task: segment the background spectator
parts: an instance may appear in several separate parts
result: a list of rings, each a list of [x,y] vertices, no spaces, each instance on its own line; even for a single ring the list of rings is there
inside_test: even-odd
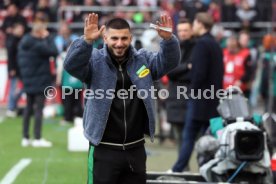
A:
[[[237,10],[236,14],[238,19],[242,24],[242,27],[245,29],[249,29],[250,27],[250,23],[256,18],[257,12],[251,8],[248,2],[248,0],[241,0],[241,3],[238,9]]]
[[[213,21],[211,16],[206,13],[198,13],[193,23],[193,35],[199,37],[193,50],[191,58],[192,62],[191,79],[190,89],[192,89],[188,102],[185,123],[185,127],[183,130],[182,143],[180,152],[177,160],[172,169],[173,172],[182,172],[187,165],[193,150],[194,144],[197,136],[204,133],[209,125],[209,119],[218,115],[216,108],[220,100],[216,97],[207,99],[202,97],[200,98],[193,98],[190,96],[198,97],[199,93],[204,90],[213,88],[214,92],[222,88],[223,76],[223,57],[222,52],[218,44],[212,36],[211,37],[210,31],[213,25]]]
[[[22,93],[15,89],[17,89],[18,80],[19,74],[16,56],[17,58],[17,46],[19,41],[27,29],[27,24],[25,18],[19,14],[19,10],[17,6],[17,5],[12,3],[7,6],[7,15],[3,22],[2,29],[5,34],[6,39],[5,41],[5,45],[7,50],[8,66],[8,76],[10,80],[9,96],[8,103],[8,109],[6,115],[9,117],[15,117],[16,115],[17,102],[21,94]]]
[[[236,6],[234,2],[234,0],[224,0],[221,9],[222,9],[221,12],[223,12],[222,15],[222,21],[225,22],[232,22],[236,21],[237,17],[236,19]]]
[[[63,63],[67,53],[66,51],[72,42],[78,38],[78,36],[74,34],[72,34],[70,29],[66,23],[63,21],[60,25],[58,34],[55,38],[55,43],[59,53],[59,55],[57,58],[57,78],[56,82],[57,86],[62,87],[63,87],[63,91],[68,95],[62,96],[62,100],[64,109],[64,118],[61,122],[61,124],[65,124],[71,122],[73,122],[75,116],[76,117],[82,117],[83,108],[82,107],[82,99],[81,95],[82,93],[78,91],[76,93],[75,89],[82,89],[82,84],[79,80],[72,76],[64,70],[63,69]],[[72,90],[73,88],[73,92],[69,95],[69,94]]]
[[[58,34],[55,38],[55,43],[57,47],[59,53],[61,53],[69,46],[71,42],[78,38],[79,37],[75,34],[72,34],[70,29],[67,23],[63,22],[61,22],[59,28]]]
[[[224,82],[223,84],[225,89],[231,86],[236,86],[240,87],[244,94],[247,98],[250,96],[251,86],[254,74],[254,70],[251,59],[249,49],[242,49],[239,44],[238,42],[238,38],[236,36],[232,36],[227,39],[227,48],[225,48],[223,52],[224,60]]]
[[[83,86],[81,81],[71,75],[63,69],[63,63],[67,53],[67,47],[64,47],[64,51],[60,53],[58,57],[57,58],[57,83],[56,81],[57,86],[61,86],[63,92],[67,95],[62,96],[62,101],[64,110],[64,114],[63,119],[60,123],[63,125],[73,122],[75,117],[82,117],[83,112],[82,103],[82,94],[81,90]]]
[[[23,120],[23,138],[21,142],[21,146],[25,147],[31,145],[34,147],[51,147],[52,143],[46,140],[41,137],[42,123],[42,112],[44,105],[45,98],[44,91],[46,88],[52,84],[51,77],[49,59],[50,56],[56,56],[58,52],[57,51],[55,44],[52,38],[46,28],[45,22],[39,21],[34,23],[31,33],[24,36],[21,41],[19,45],[18,58],[19,66],[22,79],[24,86],[24,91],[27,95],[27,104],[25,108]],[[30,120],[33,110],[35,116],[34,135],[34,139],[32,142],[29,135]]]
[[[173,70],[168,74],[169,82],[168,89],[170,96],[166,101],[167,121],[172,124],[173,135],[177,142],[180,152],[180,148],[182,143],[182,132],[185,125],[185,120],[187,108],[187,99],[182,96],[179,100],[177,92],[179,87],[185,87],[187,91],[190,81],[190,71],[192,67],[191,60],[191,56],[192,50],[195,44],[195,41],[192,36],[192,24],[187,20],[183,20],[177,24],[177,33],[180,44],[181,54],[181,60],[180,65]]]
[[[209,6],[208,12],[212,17],[215,23],[216,22],[220,22],[221,18],[221,14],[219,5],[214,1],[212,1]]]
[[[9,36],[9,40],[7,40],[6,46],[8,53],[8,74],[10,81],[9,96],[8,105],[8,109],[6,115],[9,117],[14,117],[16,116],[17,104],[18,101],[21,96],[22,92],[22,90],[18,88],[18,83],[20,79],[20,74],[17,61],[17,49],[19,42],[23,36],[25,31],[25,26],[20,23],[16,23],[12,28],[12,32]]]
[[[275,63],[275,50],[273,53],[271,49],[276,48],[276,37],[270,34],[266,34],[268,35],[265,35],[262,41],[263,49],[264,47],[264,52],[261,57],[262,63],[262,68],[261,83],[260,87],[261,95],[264,100],[265,108],[265,112],[269,111],[268,110],[268,106],[269,102],[268,103],[269,97],[269,85],[270,78],[269,80],[270,72],[270,66],[274,68],[273,69],[271,70],[275,73],[272,74],[273,76],[272,82],[274,87],[273,90],[273,101],[274,99],[273,111],[275,114],[276,110],[276,90],[275,85],[276,87],[276,80],[275,75],[276,69],[274,65],[274,67],[273,66],[273,60]]]
[[[271,21],[272,17],[272,1],[274,0],[261,0],[263,1],[256,0],[256,6],[258,21],[263,21],[268,22],[266,21]]]
[[[38,3],[36,7],[35,8],[35,12],[40,12],[44,14],[43,16],[48,17],[48,21],[52,22],[56,21],[56,15],[53,13],[49,3],[49,0],[38,0]]]
[[[17,6],[17,5],[12,3],[12,4],[7,5],[7,15],[4,20],[1,28],[2,30],[6,35],[6,42],[12,34],[12,29],[14,25],[15,24],[19,23],[23,25],[25,30],[27,30],[27,23],[25,19],[21,14],[20,16],[19,10]]]

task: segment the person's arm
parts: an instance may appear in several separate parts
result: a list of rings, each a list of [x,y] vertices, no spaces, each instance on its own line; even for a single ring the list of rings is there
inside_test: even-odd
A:
[[[158,53],[149,52],[144,50],[146,54],[147,59],[153,80],[157,80],[170,71],[178,65],[180,61],[180,48],[179,43],[176,37],[172,33],[158,29],[157,29],[159,36],[164,39],[160,42],[160,49]],[[172,28],[172,21],[170,17],[166,15],[162,15],[161,18],[161,23],[158,22],[159,27],[160,26]]]
[[[82,81],[85,82],[89,81],[91,77],[90,61],[93,47],[92,46],[92,42],[96,40],[101,35],[103,30],[104,30],[104,26],[103,25],[99,31],[98,28],[98,15],[93,13],[86,18],[85,23],[84,32],[84,36],[74,41],[71,45],[67,53],[64,63],[64,68],[68,73]]]
[[[88,44],[83,38],[80,38],[76,40],[70,46],[65,59],[63,67],[68,73],[77,78],[83,82],[85,82],[91,78],[91,71],[89,61],[90,60],[93,47],[92,44]]]
[[[189,72],[191,69],[191,64],[189,60],[183,63],[180,63],[177,67],[167,74],[169,79],[171,80],[178,81],[186,81],[191,79],[189,79],[190,77]]]

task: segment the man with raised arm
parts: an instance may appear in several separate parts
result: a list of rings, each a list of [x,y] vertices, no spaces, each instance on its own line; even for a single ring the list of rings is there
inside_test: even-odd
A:
[[[88,184],[109,184],[113,183],[120,184],[146,184],[146,155],[144,145],[144,135],[148,134],[153,142],[155,129],[154,108],[154,100],[151,92],[154,80],[157,80],[174,68],[178,65],[180,58],[180,51],[179,44],[175,36],[170,32],[159,29],[159,26],[172,28],[172,21],[170,17],[166,15],[162,15],[157,28],[159,36],[163,39],[160,43],[160,51],[156,53],[150,52],[144,49],[136,50],[130,45],[132,38],[130,27],[126,20],[119,18],[112,19],[104,26],[98,29],[98,15],[93,13],[85,19],[84,33],[83,37],[73,42],[64,63],[65,70],[85,83],[90,94],[85,93],[84,128],[84,133],[90,144],[88,163]],[[103,33],[104,48],[98,50],[92,47],[94,40],[98,39]]]

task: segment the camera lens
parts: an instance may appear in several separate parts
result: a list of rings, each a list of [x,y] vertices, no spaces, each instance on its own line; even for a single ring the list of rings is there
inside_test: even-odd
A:
[[[257,137],[252,134],[243,134],[245,135],[241,135],[239,139],[237,144],[239,151],[243,154],[252,154],[256,153],[259,149],[258,145],[260,144],[260,140],[257,138],[259,137]]]
[[[238,131],[235,137],[235,150],[237,159],[241,160],[245,160],[249,161],[254,160],[259,160],[263,157],[264,145],[264,136],[262,132],[260,131]]]

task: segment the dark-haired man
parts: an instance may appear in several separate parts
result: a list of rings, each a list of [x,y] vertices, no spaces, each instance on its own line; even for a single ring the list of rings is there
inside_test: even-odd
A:
[[[154,135],[155,125],[153,101],[150,94],[138,97],[138,90],[149,92],[154,80],[158,79],[178,65],[180,58],[180,53],[179,44],[175,36],[168,32],[157,29],[159,36],[164,39],[160,44],[160,52],[154,53],[141,49],[137,51],[130,45],[132,38],[129,25],[124,19],[116,18],[111,20],[105,25],[98,30],[98,15],[93,13],[86,18],[83,37],[73,42],[68,52],[64,65],[65,69],[71,74],[87,84],[89,90],[92,95],[87,96],[84,113],[84,133],[90,144],[88,163],[89,168],[88,179],[88,183],[92,184],[108,184],[112,183],[119,184],[146,184],[146,155],[144,145],[144,134],[148,134],[153,141]],[[92,43],[104,32],[104,48],[100,49],[92,49]],[[160,21],[159,26],[172,28],[172,21],[170,17],[163,15]]]
[[[199,133],[204,133],[209,125],[209,119],[217,116],[218,114],[216,108],[218,104],[219,100],[216,96],[211,97],[210,92],[206,93],[206,90],[214,90],[215,95],[217,90],[222,89],[224,67],[223,67],[222,52],[218,44],[209,32],[213,25],[213,21],[210,15],[206,13],[198,13],[193,23],[193,34],[198,37],[198,39],[192,53],[191,60],[192,60],[191,81],[190,87],[191,89],[191,94],[187,104],[188,108],[185,121],[185,128],[183,129],[182,144],[178,159],[172,169],[173,172],[182,172],[187,165],[193,150],[195,139]]]
[[[169,97],[166,102],[167,121],[172,124],[173,131],[173,135],[174,135],[180,148],[182,140],[182,131],[185,123],[184,122],[186,111],[187,105],[187,101],[184,97],[179,99],[177,92],[178,87],[185,87],[187,88],[190,82],[190,73],[192,65],[191,62],[191,54],[195,43],[193,38],[192,31],[192,23],[185,19],[180,21],[177,25],[177,32],[178,38],[180,42],[181,56],[181,60],[179,65],[175,69],[168,73],[169,83],[168,87],[169,93]]]

